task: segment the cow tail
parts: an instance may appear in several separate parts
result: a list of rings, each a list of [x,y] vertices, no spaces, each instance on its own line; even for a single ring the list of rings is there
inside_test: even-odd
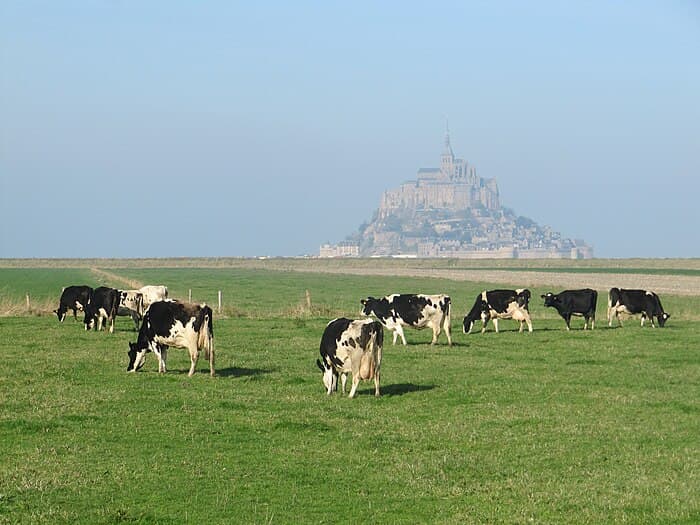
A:
[[[376,352],[376,362],[375,366],[378,371],[381,364],[382,356],[383,342],[384,334],[382,325],[376,321],[375,328],[376,328],[373,335],[373,351]]]
[[[202,326],[200,330],[200,337],[204,339],[203,341],[204,355],[209,362],[210,366],[210,372],[211,376],[215,376],[215,359],[213,335],[213,326],[212,313],[211,309],[207,307]]]
[[[211,317],[211,309],[207,308],[203,309],[202,315],[203,317],[199,330],[199,346],[204,352],[205,358],[211,360],[213,355],[213,329]]]

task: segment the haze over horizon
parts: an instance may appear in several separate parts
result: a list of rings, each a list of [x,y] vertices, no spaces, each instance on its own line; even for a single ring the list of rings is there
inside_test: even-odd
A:
[[[700,257],[700,59],[700,4],[691,0],[623,2],[421,2],[283,3],[76,1],[30,1],[0,3],[0,257],[190,257],[318,254],[320,243],[341,241],[371,217],[384,191],[415,177],[418,168],[438,166],[447,117],[454,154],[472,163],[481,177],[497,179],[503,206],[592,246],[596,257]]]

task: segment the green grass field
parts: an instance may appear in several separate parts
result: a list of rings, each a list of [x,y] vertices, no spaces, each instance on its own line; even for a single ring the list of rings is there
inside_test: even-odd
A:
[[[129,318],[118,318],[115,334],[87,332],[70,317],[61,325],[49,314],[0,317],[0,348],[6,363],[0,376],[0,523],[700,523],[700,330],[698,297],[661,297],[672,317],[664,329],[640,328],[638,320],[629,320],[623,328],[606,328],[604,293],[600,293],[596,331],[566,330],[555,312],[543,308],[536,288],[531,305],[535,333],[518,334],[514,321],[501,321],[502,333],[462,335],[460,321],[480,289],[501,287],[486,283],[305,273],[244,268],[110,268],[124,278],[151,284],[167,284],[173,296],[215,304],[218,289],[224,293],[224,312],[214,322],[218,377],[210,379],[203,359],[194,378],[185,376],[190,362],[184,350],[171,350],[167,375],[158,375],[155,357],[150,355],[142,372],[126,375],[128,342],[136,338]],[[452,294],[454,347],[429,345],[430,333],[405,330],[409,346],[392,346],[387,332],[382,369],[382,398],[374,399],[372,383],[362,384],[356,399],[325,395],[315,360],[323,327],[333,316],[358,316],[360,298],[399,291]],[[103,283],[88,268],[48,269],[0,269],[1,299],[22,302],[26,292],[57,304],[62,285]],[[306,307],[305,290],[311,292],[312,309]]]

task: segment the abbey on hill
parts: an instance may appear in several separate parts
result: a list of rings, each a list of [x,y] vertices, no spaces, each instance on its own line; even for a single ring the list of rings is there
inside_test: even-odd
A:
[[[565,238],[547,226],[542,227],[526,217],[518,216],[511,210],[501,206],[496,180],[479,177],[474,166],[454,155],[447,131],[439,168],[420,168],[416,179],[403,183],[399,188],[387,191],[382,195],[379,208],[370,222],[362,225],[359,231],[337,245],[324,244],[320,251],[320,257],[349,256],[459,257],[468,258],[592,258],[592,248],[583,241]]]

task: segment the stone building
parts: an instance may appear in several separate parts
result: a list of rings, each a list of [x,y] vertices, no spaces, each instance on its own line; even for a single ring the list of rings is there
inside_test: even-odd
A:
[[[446,133],[443,151],[439,168],[420,168],[416,179],[405,182],[398,189],[385,191],[380,202],[380,219],[402,208],[417,209],[462,209],[480,207],[490,210],[500,209],[499,191],[495,179],[484,179],[476,175],[476,168],[463,159],[455,157],[450,142],[449,133]]]
[[[380,204],[371,221],[361,226],[359,231],[340,244],[321,246],[320,257],[357,256],[374,256],[486,258],[591,258],[594,250],[583,241],[565,238],[548,226],[541,227],[529,218],[518,216],[510,209],[501,206],[497,181],[477,176],[476,168],[465,160],[454,155],[447,131],[439,167],[418,169],[416,179],[401,184],[398,188],[385,191],[380,198]]]

